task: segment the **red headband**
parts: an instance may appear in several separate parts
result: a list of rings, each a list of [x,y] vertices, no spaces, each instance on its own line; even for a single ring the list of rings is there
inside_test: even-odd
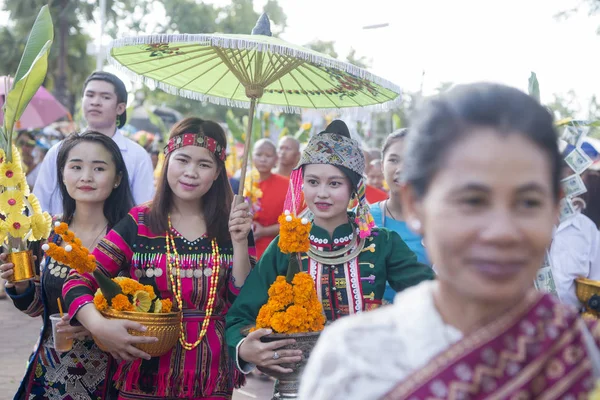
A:
[[[187,146],[194,146],[203,147],[215,154],[216,157],[222,161],[225,161],[226,157],[226,148],[222,146],[214,139],[205,135],[202,133],[186,133],[175,136],[170,139],[164,149],[165,156],[177,149]]]

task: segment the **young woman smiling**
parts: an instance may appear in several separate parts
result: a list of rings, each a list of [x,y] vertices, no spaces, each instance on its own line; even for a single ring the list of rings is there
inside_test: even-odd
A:
[[[43,258],[38,243],[36,249],[41,262],[40,281],[7,284],[7,291],[17,308],[33,317],[43,316],[43,327],[39,344],[34,351],[27,372],[15,399],[47,398],[54,399],[74,398],[89,399],[104,399],[112,386],[109,374],[110,356],[99,349],[91,339],[88,331],[80,325],[69,325],[67,315],[59,325],[59,329],[69,333],[74,340],[73,349],[60,354],[53,347],[52,331],[49,316],[59,312],[57,301],[63,302],[61,293],[69,268],[48,257]],[[119,148],[113,140],[104,134],[93,132],[74,134],[64,140],[57,157],[58,180],[63,202],[64,215],[54,216],[54,221],[63,221],[70,224],[70,229],[81,239],[84,246],[92,250],[103,236],[119,221],[124,217],[133,205],[133,198],[128,183],[128,173]],[[6,278],[11,277],[13,265],[8,263],[0,265],[1,277]],[[47,240],[62,245],[60,235],[52,234]],[[7,259],[4,253],[0,258],[3,262]]]

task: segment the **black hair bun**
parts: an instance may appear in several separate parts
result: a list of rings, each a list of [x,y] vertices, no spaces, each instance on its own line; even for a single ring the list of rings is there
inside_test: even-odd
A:
[[[321,134],[324,133],[333,133],[350,138],[351,138],[349,130],[346,124],[346,123],[341,120],[334,120],[326,127],[325,131],[321,132]]]

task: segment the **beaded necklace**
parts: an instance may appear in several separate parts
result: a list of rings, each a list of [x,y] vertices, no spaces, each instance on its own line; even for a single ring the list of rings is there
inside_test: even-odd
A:
[[[183,312],[181,313],[180,324],[181,332],[179,341],[185,350],[192,350],[200,344],[207,331],[211,316],[212,316],[217,291],[220,268],[220,258],[218,246],[216,241],[213,237],[211,244],[213,267],[214,270],[210,278],[208,302],[205,311],[205,315],[197,341],[193,343],[187,342],[183,323]],[[173,288],[174,294],[180,311],[183,311],[183,303],[181,295],[181,271],[179,257],[172,232],[173,230],[170,217],[169,215],[168,220],[169,231],[166,236],[167,259],[171,284]],[[171,255],[171,247],[173,250],[173,258]],[[175,274],[172,272],[175,265]],[[173,275],[176,275],[176,281]]]

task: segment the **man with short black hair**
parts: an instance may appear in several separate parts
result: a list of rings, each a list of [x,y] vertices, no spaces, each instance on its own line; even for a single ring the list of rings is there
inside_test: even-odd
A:
[[[93,130],[111,137],[120,148],[129,174],[129,182],[136,205],[151,200],[154,192],[152,163],[149,155],[143,147],[124,136],[118,129],[123,127],[126,122],[127,91],[123,82],[116,76],[108,72],[98,71],[91,74],[87,79],[84,86],[82,102],[82,111],[87,124],[87,130]],[[38,198],[43,210],[53,215],[61,214],[63,210],[62,203],[62,197],[58,189],[57,174],[57,158],[60,142],[51,148],[44,159],[34,187],[34,193]]]

